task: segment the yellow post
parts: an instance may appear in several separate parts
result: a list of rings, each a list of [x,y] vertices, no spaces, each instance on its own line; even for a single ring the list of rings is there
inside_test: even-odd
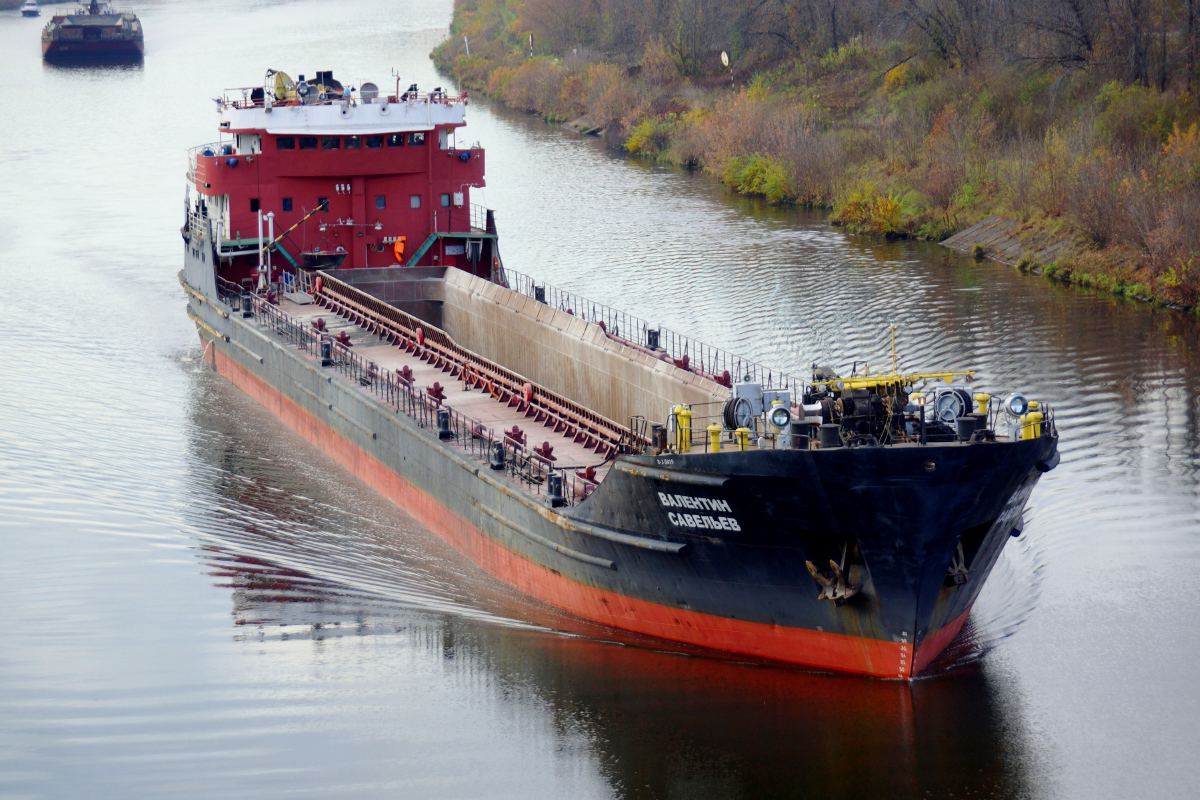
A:
[[[1041,435],[1041,421],[1044,416],[1041,412],[1031,412],[1022,416],[1022,440],[1039,438]]]
[[[1028,404],[1029,409],[1035,411],[1039,409],[1040,405],[1039,401],[1035,400],[1031,400]]]
[[[689,451],[691,447],[691,427],[692,411],[688,407],[680,405],[674,409],[677,420],[677,430],[676,428],[677,439],[676,443],[678,452],[685,453]]]
[[[897,375],[897,363],[895,339],[895,325],[891,325],[891,345],[892,367],[892,375]]]
[[[748,451],[749,439],[751,432],[749,428],[744,427],[736,429],[735,433],[740,451]]]
[[[976,393],[974,398],[978,406],[978,413],[985,414],[988,412],[988,407],[990,402],[991,396],[985,393]]]
[[[712,452],[721,452],[721,439],[722,427],[718,424],[714,423],[709,425],[707,429],[710,442],[710,448]]]

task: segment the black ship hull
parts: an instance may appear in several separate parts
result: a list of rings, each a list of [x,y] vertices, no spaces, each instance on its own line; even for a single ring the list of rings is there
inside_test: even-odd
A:
[[[144,59],[144,47],[142,39],[129,39],[127,40],[90,40],[52,41],[43,43],[43,56],[45,61],[60,63],[138,63]]]

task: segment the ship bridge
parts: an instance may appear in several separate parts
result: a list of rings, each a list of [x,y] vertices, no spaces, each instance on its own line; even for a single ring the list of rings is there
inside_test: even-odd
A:
[[[227,89],[216,100],[221,140],[191,149],[188,180],[199,196],[188,212],[212,220],[222,278],[237,282],[253,274],[263,248],[279,256],[282,266],[314,268],[352,268],[425,265],[458,266],[479,275],[490,273],[495,257],[495,227],[487,212],[472,206],[470,190],[484,187],[484,149],[460,141],[456,130],[465,125],[466,95],[397,84],[390,95],[371,82],[346,87],[329,72],[293,78],[270,69],[262,85]]]

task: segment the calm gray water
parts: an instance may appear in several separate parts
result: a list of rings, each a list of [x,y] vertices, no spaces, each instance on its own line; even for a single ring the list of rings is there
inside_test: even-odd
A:
[[[1190,318],[1036,280],[918,243],[884,244],[848,237],[812,217],[732,199],[703,179],[625,160],[599,143],[481,103],[469,109],[469,136],[489,148],[487,203],[498,210],[506,265],[797,373],[820,361],[886,360],[888,324],[897,324],[906,367],[977,367],[987,387],[1020,387],[1058,407],[1064,461],[1034,492],[1023,537],[1010,543],[965,632],[929,679],[906,685],[728,663],[614,637],[527,599],[489,578],[202,366],[177,279],[186,147],[214,139],[213,95],[258,80],[267,66],[295,73],[331,68],[345,78],[441,83],[426,58],[449,24],[450,2],[233,2],[137,4],[148,34],[145,66],[128,69],[58,69],[40,63],[39,21],[0,14],[0,59],[8,87],[0,128],[0,670],[0,797],[864,798],[957,797],[1104,798],[1196,796],[1200,791],[1197,659],[1200,654],[1200,330]]]

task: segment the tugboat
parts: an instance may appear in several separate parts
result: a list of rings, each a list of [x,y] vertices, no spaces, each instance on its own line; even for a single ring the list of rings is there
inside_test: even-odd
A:
[[[110,4],[101,0],[92,0],[89,4],[80,6],[74,14],[54,15],[42,32],[42,48],[44,60],[52,62],[88,62],[125,63],[140,62],[144,55],[143,31],[139,18],[131,12],[113,10]]]
[[[1023,509],[1039,477],[1059,463],[1053,410],[1016,392],[997,397],[980,391],[969,371],[910,373],[893,366],[883,374],[856,367],[848,377],[818,366],[805,378],[789,375],[504,268],[494,211],[472,205],[470,191],[484,185],[484,150],[462,137],[468,98],[438,89],[383,92],[371,82],[346,87],[328,71],[307,79],[269,70],[262,84],[225,91],[217,101],[219,140],[190,151],[181,280],[208,365],[497,578],[554,605],[603,624],[740,657],[894,679],[910,679],[928,666],[957,634],[1008,539],[1021,531]]]
[[[26,0],[21,9],[22,16],[27,17],[35,17],[39,16],[40,12],[38,5],[37,0]]]

